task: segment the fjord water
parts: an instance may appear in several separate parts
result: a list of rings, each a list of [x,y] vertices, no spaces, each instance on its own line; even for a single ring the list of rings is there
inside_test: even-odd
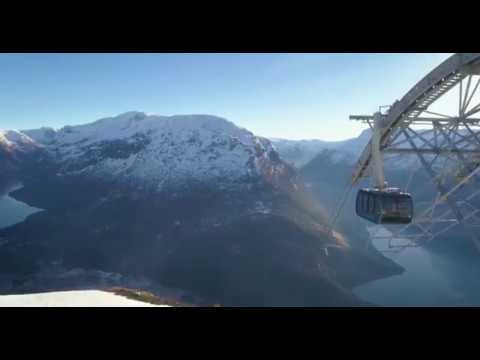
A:
[[[463,264],[444,255],[435,254],[421,247],[411,247],[396,253],[385,253],[385,255],[405,268],[405,272],[403,274],[367,283],[354,289],[355,294],[363,299],[379,305],[404,307],[417,306],[480,306],[480,291],[475,289],[480,288],[478,281],[472,277],[473,269],[467,264]],[[373,245],[381,251],[388,247],[387,239],[378,237],[373,234],[384,235],[389,232],[384,228],[373,227],[369,229]]]
[[[17,184],[7,186],[0,189],[0,228],[7,227],[23,221],[30,215],[39,211],[42,210],[28,205],[28,204],[16,200],[8,194],[22,187],[22,185],[17,183]]]

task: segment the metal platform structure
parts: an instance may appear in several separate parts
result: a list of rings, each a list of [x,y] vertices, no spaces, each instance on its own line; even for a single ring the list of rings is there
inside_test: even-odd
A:
[[[389,248],[400,247],[419,246],[456,226],[462,226],[480,252],[480,196],[480,153],[480,53],[464,53],[453,55],[438,66],[417,83],[403,98],[391,105],[385,113],[378,113],[374,124],[374,115],[351,115],[350,119],[368,124],[373,130],[375,126],[380,126],[380,137],[379,146],[383,163],[392,164],[399,156],[405,168],[407,163],[409,174],[407,184],[391,184],[397,186],[404,185],[405,192],[419,171],[429,174],[430,188],[436,189],[432,200],[415,204],[416,212],[412,223],[393,231],[389,241]],[[375,177],[375,146],[373,137],[362,152],[352,175],[352,186],[357,184],[367,177]]]

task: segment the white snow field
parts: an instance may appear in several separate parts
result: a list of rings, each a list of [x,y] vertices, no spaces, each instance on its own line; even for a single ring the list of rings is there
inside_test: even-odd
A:
[[[96,290],[79,290],[77,291],[67,291],[17,295],[0,295],[0,307],[171,307],[168,305],[156,305],[130,299],[108,292]]]
[[[0,140],[11,146],[13,141],[6,143],[8,139],[23,139],[22,144],[28,142],[40,147],[45,147],[59,162],[68,167],[75,163],[74,170],[62,170],[62,175],[71,174],[91,175],[106,178],[122,179],[128,183],[162,190],[169,184],[178,184],[193,178],[198,182],[223,184],[228,185],[247,176],[258,174],[268,161],[268,152],[274,149],[267,139],[261,138],[223,118],[207,115],[185,115],[165,116],[149,115],[143,112],[131,111],[114,117],[104,118],[88,124],[73,126],[66,126],[57,131],[47,128],[20,131],[0,132]],[[121,155],[122,151],[126,151],[126,155]],[[116,147],[129,148],[123,150]]]

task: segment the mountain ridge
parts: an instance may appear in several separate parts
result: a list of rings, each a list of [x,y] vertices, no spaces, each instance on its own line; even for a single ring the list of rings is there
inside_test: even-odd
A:
[[[29,130],[25,132],[37,138],[60,166],[59,171],[62,175],[85,173],[90,176],[104,177],[112,177],[154,190],[155,186],[161,191],[162,186],[171,187],[175,184],[183,183],[187,179],[194,179],[203,183],[226,183],[231,186],[246,179],[284,171],[280,162],[271,161],[278,157],[270,143],[267,139],[259,137],[223,118],[209,115],[181,115],[169,116],[147,115],[141,112],[128,112],[114,117],[104,118],[88,124],[73,126],[67,126],[46,137],[41,130]]]

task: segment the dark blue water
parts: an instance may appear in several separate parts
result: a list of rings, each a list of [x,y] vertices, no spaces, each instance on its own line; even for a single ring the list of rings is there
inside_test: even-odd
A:
[[[476,288],[480,289],[480,282],[462,275],[470,272],[466,264],[457,263],[447,256],[439,256],[419,247],[405,249],[399,253],[394,254],[385,253],[385,255],[405,268],[406,270],[403,274],[371,282],[354,289],[354,293],[366,300],[380,305],[389,306],[480,306],[479,293],[471,290]],[[387,239],[372,237],[372,242],[377,249],[381,250],[388,248]]]
[[[21,188],[21,184],[16,184],[0,191],[0,228],[6,227],[20,222],[24,221],[27,216],[42,210],[37,208],[32,207],[27,204],[16,200],[9,196],[8,194],[16,189]]]

